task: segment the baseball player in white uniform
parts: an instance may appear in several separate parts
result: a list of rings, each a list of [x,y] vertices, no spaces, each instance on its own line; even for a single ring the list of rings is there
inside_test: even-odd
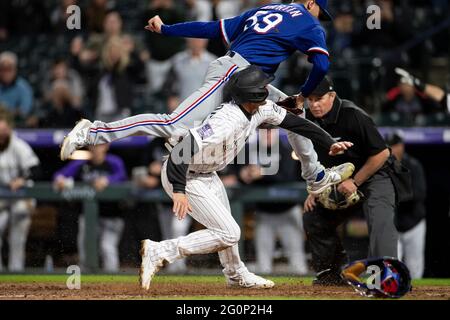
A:
[[[226,191],[216,171],[224,169],[236,156],[244,146],[249,136],[263,123],[274,125],[305,136],[329,148],[332,155],[342,152],[353,145],[349,142],[337,142],[328,134],[313,123],[289,113],[270,100],[266,100],[269,94],[267,86],[274,77],[268,77],[258,66],[250,66],[234,74],[228,85],[233,102],[223,104],[206,119],[201,126],[190,129],[188,134],[173,149],[162,170],[162,183],[165,190],[174,201],[173,211],[180,220],[188,213],[207,228],[178,238],[156,242],[147,239],[142,241],[141,253],[142,259],[140,274],[141,288],[148,290],[153,276],[165,262],[171,263],[179,259],[192,255],[218,252],[219,256],[228,285],[249,288],[270,288],[274,286],[273,282],[249,272],[239,257],[238,243],[240,236],[240,228],[232,216]],[[337,169],[343,178],[347,178],[352,174],[354,167],[350,164],[344,164]]]
[[[236,71],[251,64],[259,66],[268,74],[273,74],[281,63],[298,49],[308,55],[314,66],[310,76],[296,99],[301,104],[325,75],[329,64],[324,32],[318,19],[328,14],[325,1],[315,1],[295,0],[293,4],[279,5],[272,5],[250,10],[237,17],[211,22],[193,22],[171,25],[165,25],[158,15],[151,18],[146,29],[169,36],[179,36],[199,38],[223,38],[231,50],[227,55],[219,58],[211,63],[202,86],[181,103],[172,114],[142,114],[109,123],[99,121],[91,122],[86,119],[81,120],[63,141],[60,156],[62,161],[67,160],[75,150],[91,145],[106,143],[134,135],[149,135],[166,138],[173,144],[191,128],[197,126],[219,105],[223,102],[223,86]],[[307,181],[309,193],[318,194],[332,184],[339,183],[341,179],[335,170],[325,170],[318,160],[311,141],[303,136],[289,134],[288,138],[302,165],[302,177]],[[274,86],[269,86],[270,100],[281,101],[288,97]],[[277,18],[276,24],[272,19]]]
[[[0,185],[4,188],[8,188],[14,192],[28,183],[38,172],[39,159],[28,144],[13,133],[11,116],[7,115],[3,110],[0,114]],[[9,224],[9,253],[8,270],[16,272],[23,271],[25,266],[25,247],[31,220],[30,214],[35,205],[34,199],[21,199],[17,200],[1,199],[0,202],[0,271],[2,268],[2,260],[1,253],[3,236]]]

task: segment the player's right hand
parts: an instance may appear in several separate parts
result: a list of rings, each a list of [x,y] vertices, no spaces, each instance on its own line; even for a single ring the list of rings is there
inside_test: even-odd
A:
[[[290,96],[286,98],[283,100],[277,102],[276,104],[282,107],[295,115],[299,115],[303,113],[304,111],[304,107],[303,105],[305,100],[303,96],[299,95],[293,95],[295,96]]]
[[[174,193],[173,196],[173,203],[174,201],[173,209],[173,213],[177,216],[179,220],[181,220],[185,218],[188,212],[192,212],[192,208],[188,201],[186,194],[182,193]]]
[[[148,25],[144,28],[152,32],[161,33],[161,28],[164,23],[163,22],[159,16],[160,15],[157,15],[148,20]]]

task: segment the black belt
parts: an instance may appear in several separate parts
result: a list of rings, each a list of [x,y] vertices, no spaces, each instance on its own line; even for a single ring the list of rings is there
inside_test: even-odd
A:
[[[212,173],[210,172],[198,172],[190,170],[189,171],[190,174],[194,174],[207,175]]]
[[[226,55],[232,57],[234,57],[236,53],[237,52],[232,51],[228,51]]]

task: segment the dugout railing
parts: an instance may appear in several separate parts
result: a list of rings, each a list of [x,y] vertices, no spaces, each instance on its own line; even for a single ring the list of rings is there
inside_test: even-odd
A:
[[[82,202],[82,210],[85,217],[85,223],[86,267],[86,271],[94,273],[99,271],[99,261],[97,235],[97,228],[99,209],[99,201],[106,201],[117,202],[122,200],[131,198],[142,202],[169,203],[172,201],[162,189],[145,190],[136,187],[131,183],[126,183],[118,185],[110,186],[101,192],[96,192],[96,190],[89,185],[83,184],[76,184],[73,188],[60,192],[54,189],[52,184],[47,182],[39,182],[32,187],[20,189],[16,192],[12,192],[6,188],[0,188],[0,199],[5,199],[32,198],[38,201],[52,202],[71,201]],[[301,203],[306,199],[307,195],[305,184],[301,182],[297,183],[279,184],[269,187],[252,187],[248,186],[232,187],[227,189],[229,199],[232,213],[238,224],[243,228],[244,205],[248,203]],[[242,257],[244,256],[243,245],[240,248]]]

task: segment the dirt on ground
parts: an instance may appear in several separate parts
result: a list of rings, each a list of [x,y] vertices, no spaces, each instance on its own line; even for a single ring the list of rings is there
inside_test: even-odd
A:
[[[362,298],[349,287],[315,287],[310,285],[288,284],[277,284],[274,288],[261,290],[252,289],[228,288],[224,285],[217,284],[193,283],[155,283],[147,293],[141,290],[137,284],[127,283],[108,283],[82,284],[80,290],[68,290],[65,284],[43,283],[2,283],[0,289],[0,299],[15,299],[74,300],[88,300],[92,299],[99,300],[124,299],[156,299],[161,298],[177,300],[185,297],[198,296],[213,299],[217,297],[229,296],[230,300],[234,296],[249,296],[262,299],[266,297],[274,297],[322,299],[357,299]],[[408,299],[429,299],[450,300],[450,287],[440,286],[422,286],[415,288],[403,298]]]

